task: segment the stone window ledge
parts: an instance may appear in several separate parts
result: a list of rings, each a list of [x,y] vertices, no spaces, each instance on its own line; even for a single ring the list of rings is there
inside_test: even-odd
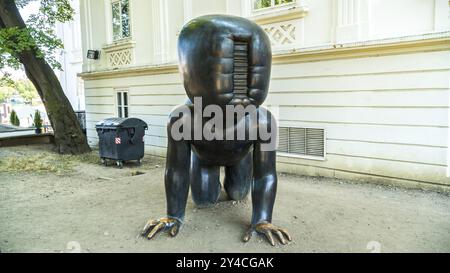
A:
[[[106,53],[116,51],[133,48],[135,47],[136,42],[130,39],[124,39],[126,40],[122,40],[108,44],[103,45],[103,49]]]
[[[271,8],[267,10],[261,11],[255,11],[248,19],[255,21],[257,23],[262,25],[275,23],[292,20],[299,19],[305,17],[309,12],[308,6],[293,4],[295,5],[288,5],[278,8]]]

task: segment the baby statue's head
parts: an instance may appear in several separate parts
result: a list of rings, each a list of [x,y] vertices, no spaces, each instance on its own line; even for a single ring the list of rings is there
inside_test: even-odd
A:
[[[201,97],[204,106],[214,104],[223,107],[227,105],[241,105],[246,106],[251,105],[260,106],[267,97],[270,79],[272,57],[270,40],[264,30],[255,23],[244,18],[222,15],[209,15],[196,18],[185,25],[180,34],[178,47],[180,72],[183,78],[185,90],[191,101],[196,97]]]

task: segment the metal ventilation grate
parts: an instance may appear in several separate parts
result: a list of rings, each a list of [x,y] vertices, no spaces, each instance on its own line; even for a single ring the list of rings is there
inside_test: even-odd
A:
[[[279,144],[278,151],[283,153],[287,153],[297,155],[309,156],[318,157],[325,157],[325,129],[306,128],[280,127],[279,130]]]
[[[278,139],[279,137],[278,151],[281,152],[288,153],[289,151],[289,147],[288,143],[289,137],[289,128],[285,127],[280,127],[279,130],[279,134]]]
[[[324,130],[322,129],[306,129],[306,154],[311,156],[324,157]]]
[[[247,95],[248,75],[248,43],[244,42],[235,41],[234,46],[234,73],[233,77],[234,83],[234,93],[236,94]]]

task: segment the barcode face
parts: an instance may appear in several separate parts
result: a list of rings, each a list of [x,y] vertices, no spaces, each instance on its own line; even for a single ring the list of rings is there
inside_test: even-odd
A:
[[[248,87],[248,43],[244,42],[235,41],[234,46],[234,79],[233,77],[234,83],[234,94],[240,94],[247,95]]]

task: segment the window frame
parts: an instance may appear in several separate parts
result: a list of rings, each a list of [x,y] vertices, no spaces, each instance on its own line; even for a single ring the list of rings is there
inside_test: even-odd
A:
[[[255,9],[255,1],[258,1],[256,0],[249,0],[250,4],[250,10],[252,15],[256,15],[269,13],[276,12],[280,10],[283,10],[297,5],[297,0],[296,0],[291,1],[293,2],[276,5],[275,4],[275,0],[271,0],[271,6],[263,8],[257,9]]]
[[[114,43],[130,39],[132,38],[132,14],[131,9],[132,3],[131,5],[132,0],[128,0],[128,20],[129,36],[125,37],[123,35],[123,31],[122,10],[122,2],[125,0],[110,0],[109,11],[111,15],[109,24],[111,29],[111,41]],[[114,22],[113,24],[114,16],[113,7],[115,4],[119,4],[120,20],[120,38],[116,39],[114,31]]]
[[[116,108],[115,106],[116,116],[119,118],[128,118],[130,115],[130,111],[129,113],[130,107],[130,101],[129,90],[127,89],[117,89],[115,90],[116,98]],[[125,96],[126,98],[126,105],[125,102]],[[126,113],[125,111],[126,108]]]
[[[289,21],[301,19],[308,15],[309,9],[304,0],[295,0],[292,2],[273,7],[263,8],[259,10],[254,10],[253,3],[254,0],[245,0],[245,16],[249,19],[261,25],[267,25]]]

